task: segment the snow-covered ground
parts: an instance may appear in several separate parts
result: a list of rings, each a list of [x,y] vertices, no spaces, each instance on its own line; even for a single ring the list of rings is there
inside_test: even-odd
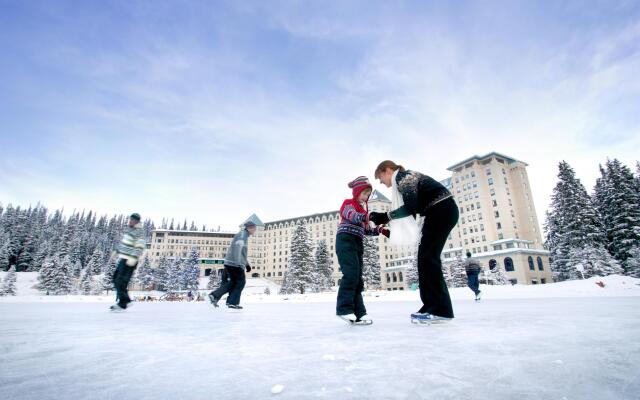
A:
[[[376,323],[368,327],[349,327],[334,316],[334,294],[280,297],[256,294],[243,297],[244,311],[234,313],[202,303],[138,303],[125,313],[108,314],[105,302],[80,301],[81,296],[69,296],[66,302],[40,301],[53,296],[19,296],[0,300],[0,398],[7,399],[263,399],[267,398],[302,399],[637,399],[640,392],[640,288],[638,280],[624,277],[603,277],[604,289],[590,280],[538,286],[484,287],[485,297],[480,303],[472,302],[469,290],[453,289],[456,320],[444,326],[411,326],[408,315],[418,307],[417,292],[373,292],[366,297],[366,304]]]

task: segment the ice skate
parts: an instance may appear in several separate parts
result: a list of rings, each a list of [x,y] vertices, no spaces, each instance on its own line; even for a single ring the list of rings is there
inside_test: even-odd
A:
[[[424,325],[434,324],[445,323],[451,320],[452,318],[441,317],[439,316],[433,315],[429,313],[416,313],[411,313],[411,322],[415,324],[426,324]]]
[[[352,314],[338,315],[337,316],[337,317],[350,324],[354,324],[357,320],[355,314],[351,313]]]
[[[365,314],[365,315],[361,317],[356,319],[356,321],[352,324],[357,325],[369,325],[373,324],[373,320],[369,316]]]
[[[121,305],[117,303],[109,307],[109,310],[112,312],[123,312],[127,309],[120,306]]]
[[[482,292],[480,291],[479,290],[475,297],[475,301],[480,301],[482,296]]]
[[[219,307],[218,303],[219,301],[211,292],[208,296],[210,303],[213,307],[217,308]]]

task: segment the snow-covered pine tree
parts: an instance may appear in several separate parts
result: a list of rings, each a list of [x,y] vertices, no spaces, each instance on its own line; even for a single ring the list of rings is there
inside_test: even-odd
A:
[[[106,291],[108,295],[110,290],[114,290],[113,278],[117,265],[117,258],[111,257],[108,261],[104,266],[103,271],[102,270],[103,275],[100,281],[99,287],[102,291]]]
[[[153,272],[149,259],[146,256],[143,261],[137,269],[136,271],[136,275],[135,279],[139,286],[144,290],[149,290],[153,284],[154,279]]]
[[[363,258],[363,279],[367,289],[377,289],[381,287],[380,270],[380,265],[379,254],[377,245],[378,241],[378,237],[374,236],[366,236],[363,242],[364,249]]]
[[[588,246],[595,246],[604,243],[603,231],[595,209],[584,187],[576,177],[575,173],[568,163],[562,160],[559,164],[558,182],[553,190],[552,200],[545,225],[546,246],[551,254],[551,267],[554,273],[554,278],[559,281],[578,278],[574,268],[578,261],[571,259],[571,250]]]
[[[461,257],[456,257],[454,259],[444,263],[444,269],[448,269],[449,274],[449,281],[446,283],[451,287],[463,287],[467,285],[467,278],[464,263]]]
[[[53,276],[54,293],[57,294],[64,295],[69,294],[72,288],[72,265],[70,256],[68,255],[61,258],[58,258],[60,261],[57,267]]]
[[[640,196],[635,178],[630,169],[615,158],[614,160],[607,160],[605,169],[601,168],[601,176],[598,180],[594,189],[594,200],[606,233],[606,246],[609,252],[617,259],[626,271],[627,268],[627,260],[630,256],[629,252],[633,247],[640,246]]]
[[[629,251],[629,257],[626,261],[627,268],[626,270],[626,274],[631,277],[640,278],[640,246],[634,246]]]
[[[315,254],[315,259],[316,269],[318,273],[321,280],[320,284],[321,290],[325,290],[331,288],[333,285],[333,280],[332,275],[333,271],[332,260],[328,248],[326,240],[320,240],[317,244]]]
[[[597,246],[586,246],[583,248],[575,248],[570,251],[570,258],[577,264],[573,264],[574,268],[578,265],[582,265],[584,269],[583,273],[585,279],[594,276],[605,276],[615,274],[623,274],[623,269],[619,264],[607,251],[601,244]]]
[[[288,276],[288,272],[286,270],[284,273],[282,284],[280,288],[279,293],[281,295],[294,293],[295,289],[289,282]]]
[[[196,247],[193,247],[190,252],[189,257],[185,261],[183,267],[183,288],[187,290],[198,290],[198,280],[200,273],[200,262],[199,253]]]
[[[491,276],[490,274],[490,279],[492,280],[495,285],[506,285],[509,281],[507,277],[506,273],[504,269],[500,264],[500,263],[496,261],[496,264],[494,268],[490,270]]]
[[[92,273],[91,269],[87,267],[87,268],[84,269],[79,285],[79,292],[84,295],[89,295],[93,292],[93,288]]]
[[[85,269],[90,270],[92,275],[100,274],[103,268],[104,260],[104,256],[103,252],[99,246],[93,251],[93,252],[89,260]]]
[[[48,295],[50,294],[54,294],[53,290],[54,286],[52,282],[54,272],[57,266],[57,260],[54,255],[50,257],[46,257],[39,271],[38,277],[39,285],[40,290],[44,292]]]
[[[270,288],[268,287],[266,287],[264,291],[265,296],[266,295],[270,295],[271,293]]]
[[[5,277],[0,290],[0,295],[5,296],[16,296],[16,286],[17,278],[16,267],[12,266]]]
[[[303,294],[305,290],[312,289],[314,284],[314,280],[317,276],[314,272],[314,262],[312,252],[312,244],[309,233],[305,226],[300,223],[296,227],[292,236],[291,242],[289,263],[287,280],[292,289]]]
[[[0,271],[4,271],[7,268],[9,259],[9,235],[3,231],[0,226]]]
[[[165,287],[165,291],[170,294],[177,293],[181,288],[183,280],[183,263],[180,258],[176,258],[170,265],[167,278]]]
[[[419,279],[417,265],[417,253],[416,256],[412,258],[411,262],[407,268],[405,272],[405,281],[408,286],[411,287],[414,283],[417,284],[419,283]]]
[[[171,264],[166,256],[162,255],[158,262],[158,265],[154,269],[154,283],[156,287],[156,290],[165,291],[168,282]]]

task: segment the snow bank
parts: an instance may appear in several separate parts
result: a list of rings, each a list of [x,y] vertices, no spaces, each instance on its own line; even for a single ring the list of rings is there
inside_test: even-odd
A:
[[[484,300],[547,298],[608,297],[640,296],[640,279],[617,275],[613,275],[605,277],[596,277],[583,280],[568,281],[541,285],[511,285],[499,286],[481,285]],[[336,298],[336,292],[278,295],[278,286],[270,281],[258,278],[248,278],[242,297],[242,303],[315,302],[334,302]],[[114,300],[114,293],[98,296],[69,295],[65,296],[47,296],[35,289],[37,282],[37,273],[22,272],[17,274],[17,296],[0,297],[0,301],[7,302],[35,302],[39,301],[60,302],[110,302]],[[419,293],[415,291],[379,291],[368,291],[364,294],[366,302],[385,301],[419,301]],[[470,300],[474,298],[473,294],[467,287],[450,289],[450,293],[453,300]],[[131,291],[131,296],[151,295],[158,298],[162,292],[145,292]],[[264,291],[268,286],[272,294],[265,296]],[[0,277],[4,278],[6,272],[1,272]]]

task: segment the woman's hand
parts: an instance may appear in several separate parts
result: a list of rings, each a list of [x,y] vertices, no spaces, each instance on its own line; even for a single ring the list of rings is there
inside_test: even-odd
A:
[[[369,215],[369,220],[373,222],[376,225],[380,225],[388,223],[390,219],[387,213],[375,212],[370,212]]]

